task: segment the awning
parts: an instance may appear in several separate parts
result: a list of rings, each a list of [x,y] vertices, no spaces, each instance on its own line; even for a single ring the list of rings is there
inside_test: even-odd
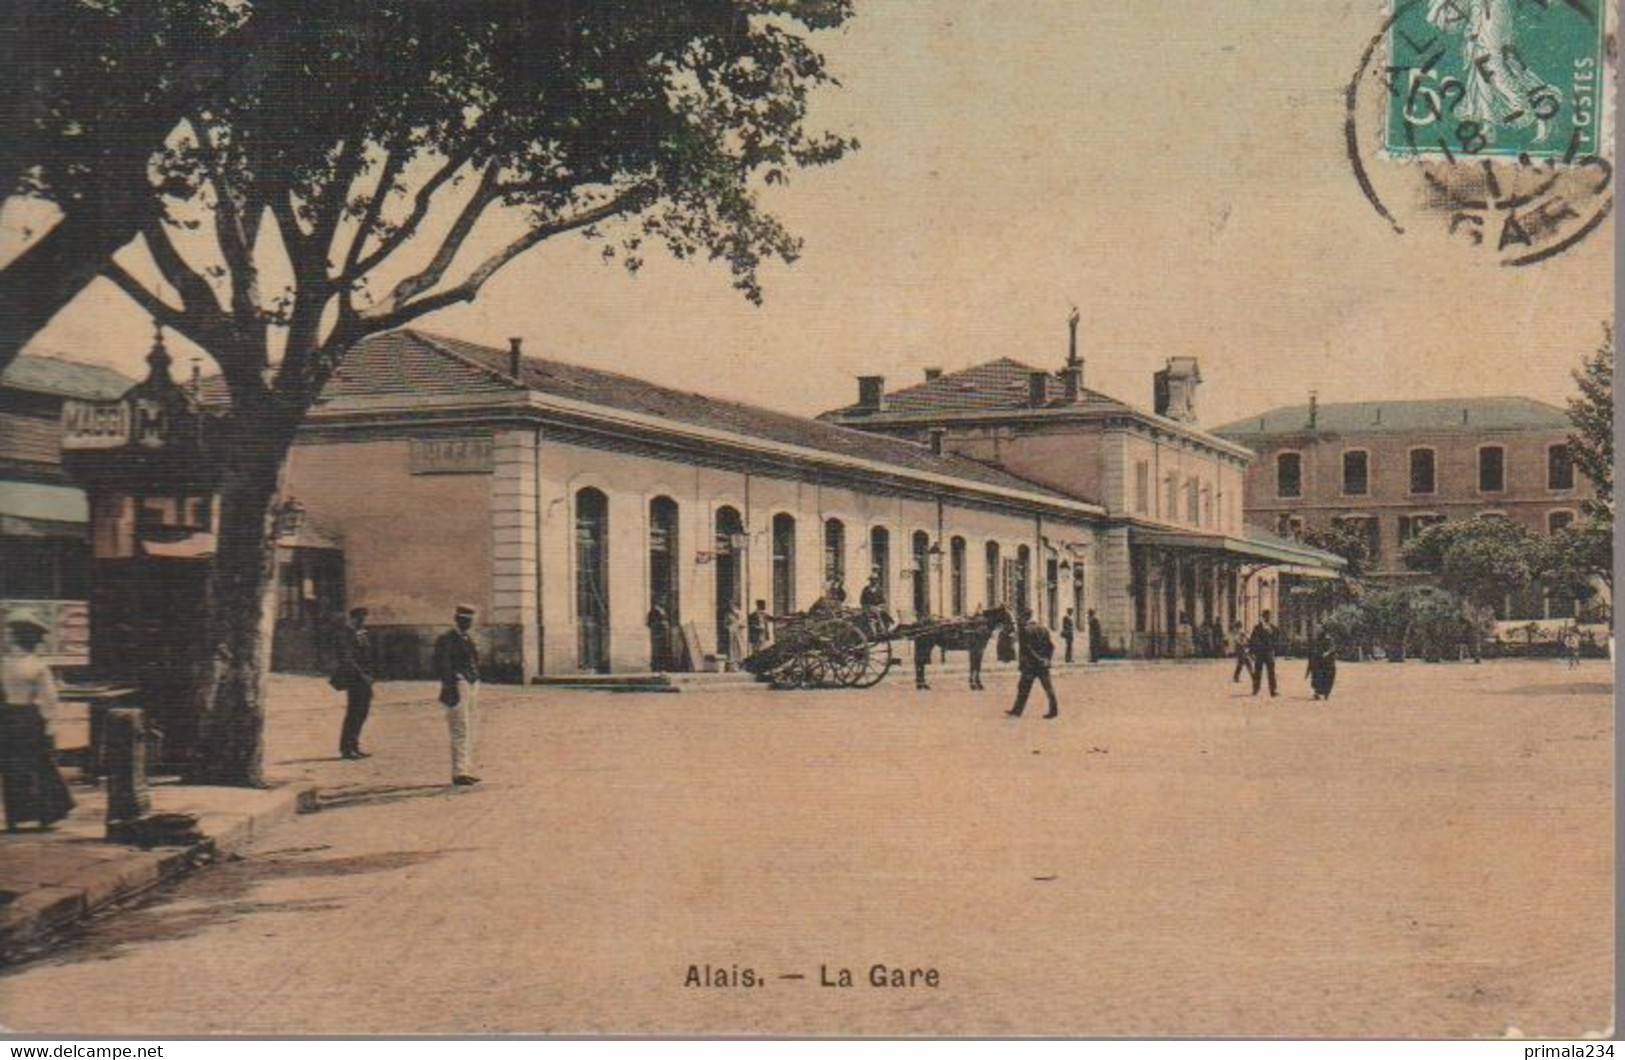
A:
[[[0,483],[0,535],[19,537],[67,537],[83,539],[87,532],[89,519],[88,503],[84,493],[76,487],[25,482],[7,481]]]
[[[1241,538],[1221,535],[1130,526],[1129,533],[1130,544],[1208,553],[1250,563],[1264,563],[1282,568],[1283,572],[1305,577],[1335,578],[1347,563],[1343,558],[1328,552],[1249,528]]]

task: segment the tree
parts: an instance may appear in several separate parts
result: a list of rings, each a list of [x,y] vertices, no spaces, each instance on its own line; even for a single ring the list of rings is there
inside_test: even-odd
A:
[[[23,346],[98,275],[109,257],[138,236],[150,187],[148,166],[187,114],[229,90],[283,88],[279,105],[294,105],[293,83],[268,84],[269,57],[285,44],[313,5],[299,0],[257,0],[252,5],[219,0],[11,0],[0,7],[0,43],[8,61],[0,75],[6,106],[0,108],[0,195],[47,205],[55,218],[40,222],[21,251],[0,270],[0,372]]]
[[[1568,413],[1574,429],[1569,438],[1569,450],[1576,465],[1594,487],[1595,499],[1586,503],[1586,514],[1611,521],[1613,513],[1612,487],[1613,469],[1613,401],[1612,390],[1614,343],[1612,322],[1604,321],[1602,341],[1573,374],[1580,393],[1568,401]]]
[[[1599,579],[1612,594],[1613,556],[1613,530],[1607,521],[1589,516],[1556,532],[1543,542],[1535,565],[1538,577],[1549,590],[1584,602],[1594,596]]]
[[[547,239],[572,232],[605,240],[605,254],[636,270],[648,244],[725,263],[745,297],[759,302],[761,264],[795,259],[800,244],[758,203],[762,186],[784,182],[795,168],[833,162],[856,144],[805,128],[809,94],[833,80],[807,35],[846,20],[849,0],[604,0],[583,4],[520,0],[470,0],[451,9],[430,0],[382,0],[356,18],[326,17],[323,4],[274,48],[247,58],[271,69],[203,96],[157,155],[138,217],[142,243],[161,286],[114,260],[102,272],[157,320],[207,349],[219,366],[230,402],[212,435],[221,474],[219,531],[199,680],[199,742],[194,780],[237,785],[260,782],[262,595],[274,572],[272,518],[282,464],[303,417],[355,341],[477,296],[484,284],[515,258]]]
[[[1541,541],[1523,526],[1501,517],[1490,516],[1440,523],[1429,527],[1405,545],[1403,558],[1408,568],[1438,575],[1440,585],[1465,601],[1483,608],[1497,607],[1508,596],[1525,588],[1536,578]]]

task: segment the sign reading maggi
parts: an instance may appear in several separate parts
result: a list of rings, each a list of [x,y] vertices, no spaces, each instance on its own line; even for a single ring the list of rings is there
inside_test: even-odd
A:
[[[61,447],[65,450],[89,450],[118,448],[129,443],[131,436],[131,410],[128,402],[95,402],[76,400],[68,400],[63,403]]]

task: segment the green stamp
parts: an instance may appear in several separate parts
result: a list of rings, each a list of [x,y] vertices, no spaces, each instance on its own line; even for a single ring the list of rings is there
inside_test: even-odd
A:
[[[1603,128],[1605,15],[1608,0],[1395,0],[1389,32],[1388,101],[1384,147],[1391,157],[1503,157],[1572,160],[1597,155]]]

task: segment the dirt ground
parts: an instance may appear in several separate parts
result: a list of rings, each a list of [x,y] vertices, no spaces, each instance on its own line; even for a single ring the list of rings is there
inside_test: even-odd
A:
[[[444,722],[425,685],[385,686],[364,740],[376,757],[354,764],[333,758],[342,704],[319,680],[278,679],[269,737],[273,772],[310,774],[325,785],[325,809],[279,829],[242,861],[220,866],[94,928],[55,955],[0,978],[0,1023],[14,1029],[152,1033],[540,1032],[1003,1035],[1577,1036],[1612,1025],[1613,709],[1607,663],[1345,664],[1331,702],[1311,703],[1298,665],[1283,666],[1283,698],[1251,698],[1221,663],[1107,666],[1061,678],[1061,719],[1004,718],[1014,679],[1001,674],[980,694],[947,677],[918,695],[900,673],[872,691],[640,695],[489,688],[479,733],[485,785],[451,791]],[[874,965],[904,970],[904,987],[869,985]]]

